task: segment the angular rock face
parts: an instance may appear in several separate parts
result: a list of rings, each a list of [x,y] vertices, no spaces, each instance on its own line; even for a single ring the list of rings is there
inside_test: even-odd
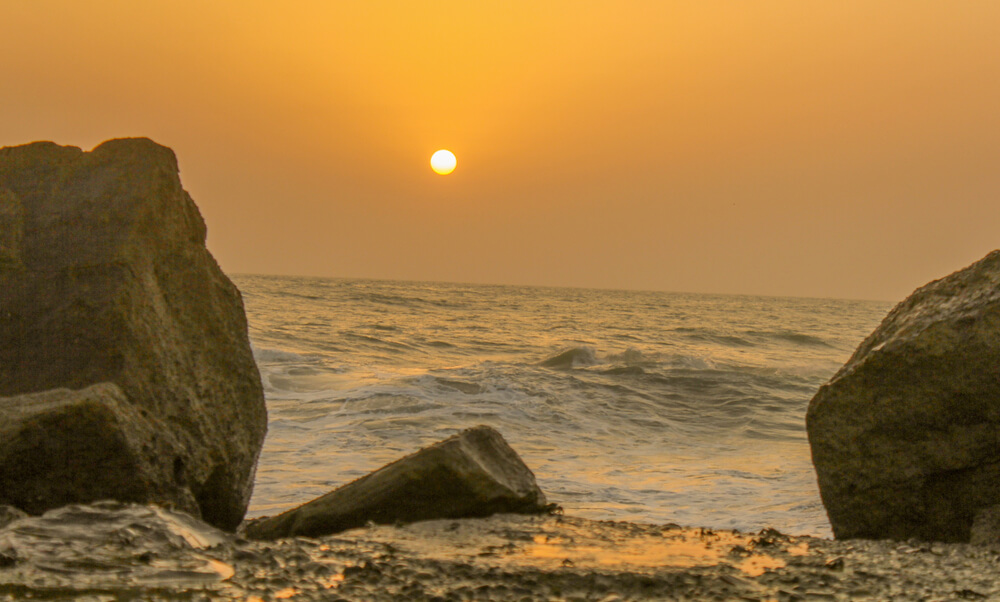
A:
[[[205,248],[206,227],[190,196],[182,189],[173,152],[145,138],[106,141],[89,153],[47,142],[0,149],[0,396],[12,397],[54,389],[78,390],[75,394],[60,393],[63,415],[90,416],[103,434],[120,427],[122,452],[136,468],[116,484],[106,476],[107,462],[69,454],[62,458],[78,474],[79,490],[62,487],[51,499],[10,479],[17,470],[3,471],[0,501],[34,513],[66,503],[114,498],[176,506],[222,528],[233,529],[242,519],[251,491],[255,465],[267,426],[261,380],[250,350],[241,296]],[[75,420],[57,419],[49,412],[43,437],[79,441],[85,432]],[[93,442],[96,448],[113,449],[111,441]],[[20,420],[41,420],[30,410]],[[36,449],[70,449],[67,444]],[[39,433],[26,422],[23,432]],[[38,400],[28,396],[26,403],[33,408]],[[0,467],[10,463],[0,456]]]
[[[807,429],[822,497],[836,538],[905,538],[967,543],[974,518],[981,510],[1000,503],[1000,251],[995,251],[970,267],[922,287],[893,309],[836,375],[819,390],[808,406]]]
[[[112,497],[122,501],[167,500],[189,511],[198,512],[195,498],[177,499],[173,492],[173,467],[159,461],[159,457],[169,457],[171,441],[160,433],[163,425],[144,417],[140,410],[131,404],[116,384],[101,383],[80,390],[58,389],[0,399],[0,489],[8,500],[17,500],[18,506],[38,515],[49,508],[73,503],[80,499],[101,499]]]
[[[498,432],[488,426],[479,426],[465,431],[399,460],[317,499],[277,516],[254,521],[247,526],[246,536],[256,539],[273,539],[295,536],[320,536],[362,526],[369,522],[385,524],[444,518],[483,517],[502,512],[517,513],[539,513],[546,510],[546,501],[532,473]]]

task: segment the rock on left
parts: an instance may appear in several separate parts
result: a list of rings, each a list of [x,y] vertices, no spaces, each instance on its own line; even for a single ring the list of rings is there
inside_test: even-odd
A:
[[[233,530],[243,518],[252,490],[256,463],[266,431],[267,417],[260,377],[251,352],[241,295],[205,248],[206,226],[192,199],[182,187],[174,152],[146,138],[109,140],[90,151],[44,142],[0,149],[0,501],[36,515],[62,505],[107,499],[154,504],[182,510],[224,529]]]

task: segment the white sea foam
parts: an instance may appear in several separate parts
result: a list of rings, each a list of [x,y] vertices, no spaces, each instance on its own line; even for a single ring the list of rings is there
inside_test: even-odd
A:
[[[264,348],[251,344],[251,349],[255,360],[258,364],[265,363],[314,363],[320,359],[315,356],[305,355],[282,349],[268,348]]]

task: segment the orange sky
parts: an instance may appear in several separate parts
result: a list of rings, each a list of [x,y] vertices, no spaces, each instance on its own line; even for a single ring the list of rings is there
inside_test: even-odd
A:
[[[0,147],[45,139],[89,149],[107,138],[145,135],[176,150],[184,183],[207,218],[210,248],[227,272],[290,274],[859,298],[899,300],[916,287],[976,260],[1000,245],[1000,1],[844,0],[823,3],[794,0],[377,2],[314,1],[0,0]],[[427,159],[440,147],[456,152],[459,168],[444,178],[431,173]]]

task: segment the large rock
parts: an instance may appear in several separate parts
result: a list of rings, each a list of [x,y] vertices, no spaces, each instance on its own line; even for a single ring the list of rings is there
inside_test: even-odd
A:
[[[955,542],[969,542],[972,522],[980,510],[1000,503],[1000,251],[995,251],[970,267],[922,287],[893,309],[829,383],[821,387],[808,406],[807,429],[822,497],[836,538],[911,538]]]
[[[159,435],[160,424],[145,417],[139,408],[130,403],[117,384],[101,383],[80,390],[58,389],[0,399],[0,489],[7,501],[15,501],[37,515],[48,508],[70,504],[82,499],[101,499],[113,497],[122,501],[154,500],[175,505],[189,511],[198,512],[198,504],[189,491],[173,492],[173,466],[156,459],[171,454],[170,439]]]
[[[0,462],[0,504],[10,504],[35,514],[62,504],[112,498],[177,507],[222,528],[233,529],[241,520],[251,493],[255,466],[266,429],[266,414],[260,378],[250,350],[241,296],[205,249],[206,226],[189,195],[181,187],[174,152],[145,138],[106,141],[89,153],[47,142],[0,149],[0,396],[18,398],[3,400],[4,436],[19,432],[18,441],[5,441]],[[33,474],[17,459],[36,455],[32,467],[50,466],[49,474]],[[26,394],[67,388],[41,397]]]
[[[484,517],[497,513],[540,513],[546,510],[546,500],[536,483],[533,474],[498,432],[486,425],[467,430],[401,459],[310,502],[277,516],[253,521],[247,525],[246,536],[256,539],[272,539],[295,536],[320,536],[362,526],[370,522],[385,524],[444,518]]]

